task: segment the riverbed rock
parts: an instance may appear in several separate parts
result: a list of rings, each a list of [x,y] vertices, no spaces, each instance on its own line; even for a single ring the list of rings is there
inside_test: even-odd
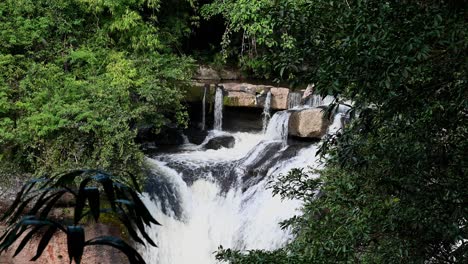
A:
[[[319,108],[310,108],[312,109],[307,109],[293,112],[290,117],[289,124],[289,135],[295,136],[303,138],[321,138],[326,132],[329,125],[329,121],[324,117],[323,109]]]
[[[216,150],[222,148],[222,147],[227,148],[233,148],[235,144],[235,139],[233,136],[229,135],[219,135],[221,136],[217,136],[209,140],[204,146],[205,147],[203,148]]]

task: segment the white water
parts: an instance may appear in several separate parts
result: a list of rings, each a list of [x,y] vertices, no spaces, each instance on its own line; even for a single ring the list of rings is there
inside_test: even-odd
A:
[[[265,133],[268,125],[268,123],[271,117],[270,113],[271,103],[271,97],[272,95],[270,91],[267,94],[265,101],[264,107],[262,115],[263,115],[263,118],[262,123],[263,121],[262,129],[263,133]]]
[[[217,130],[222,131],[223,107],[223,90],[219,87],[217,88],[216,89],[215,99],[214,114],[214,130]]]
[[[150,210],[162,226],[150,228],[149,233],[155,240],[159,247],[155,248],[149,247],[140,249],[147,263],[176,264],[190,263],[197,264],[204,264],[217,263],[213,253],[221,245],[225,248],[230,248],[242,250],[253,249],[273,250],[284,245],[292,237],[287,231],[281,230],[278,223],[296,214],[300,205],[300,201],[282,200],[278,197],[273,197],[270,189],[266,188],[267,178],[243,192],[240,184],[224,193],[214,179],[215,175],[209,174],[197,180],[191,185],[187,185],[182,178],[182,174],[171,168],[165,163],[154,159],[150,159],[153,169],[162,177],[174,185],[183,213],[178,220],[174,211],[162,213],[160,201],[151,200],[147,195],[144,199]],[[236,157],[242,156],[252,143],[260,139],[257,134],[236,134],[246,140],[238,143],[240,147],[228,150],[224,149],[212,151],[211,160],[196,153],[190,154],[173,154],[173,158],[179,159],[191,162],[192,166],[205,165],[209,162],[234,161]],[[300,152],[297,156],[285,161],[270,169],[267,176],[277,175],[289,171],[292,167],[311,165],[315,164],[315,145]]]

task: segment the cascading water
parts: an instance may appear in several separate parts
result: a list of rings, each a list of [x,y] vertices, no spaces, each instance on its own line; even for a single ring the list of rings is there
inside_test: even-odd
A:
[[[328,95],[324,97],[314,94],[310,96],[310,97],[308,100],[308,104],[306,104],[310,107],[316,107],[320,106],[327,105],[331,104],[335,98],[335,97]]]
[[[274,114],[269,123],[266,132],[266,138],[270,140],[281,140],[284,148],[287,145],[288,131],[289,120],[290,114],[288,111],[281,111]]]
[[[159,248],[147,247],[138,248],[148,263],[169,264],[213,264],[217,262],[213,253],[221,246],[243,251],[252,249],[273,250],[282,246],[292,238],[289,232],[280,228],[279,222],[289,218],[298,212],[302,202],[295,200],[283,200],[279,197],[272,197],[272,191],[268,187],[269,181],[280,174],[286,174],[291,168],[306,167],[320,168],[320,164],[316,158],[317,144],[297,143],[286,145],[288,132],[287,130],[290,113],[286,111],[279,111],[271,118],[266,133],[230,133],[211,130],[205,142],[217,136],[233,135],[237,144],[230,149],[207,150],[203,148],[204,143],[192,149],[182,148],[179,152],[162,154],[147,159],[152,169],[143,199],[147,206],[162,226],[154,226],[147,231]]]
[[[288,94],[288,109],[292,109],[295,108],[300,107],[301,104],[302,94],[297,92],[292,92]]]
[[[270,91],[267,94],[265,101],[264,107],[262,115],[263,115],[263,118],[262,123],[263,121],[262,129],[263,133],[265,133],[268,125],[268,123],[271,117],[270,115],[271,101],[272,98],[271,97],[272,95]]]
[[[201,130],[205,130],[206,128],[206,99],[207,91],[209,88],[209,86],[207,85],[204,86],[204,91],[202,101],[202,117]]]
[[[216,90],[215,98],[214,117],[214,130],[217,130],[222,131],[223,107],[223,89],[219,87],[217,87]]]

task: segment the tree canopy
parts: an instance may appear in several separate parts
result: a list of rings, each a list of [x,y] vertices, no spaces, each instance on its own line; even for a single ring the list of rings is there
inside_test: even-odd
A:
[[[176,52],[179,41],[190,33],[192,1],[177,1],[179,9],[161,9],[174,1],[144,0],[126,0],[112,1],[90,0],[59,0],[55,1],[37,0],[8,0],[0,2],[0,149],[1,171],[36,172],[56,171],[66,169],[88,167],[116,170],[139,166],[142,160],[142,155],[134,141],[137,127],[143,123],[153,125],[156,130],[170,121],[183,125],[188,120],[181,102],[181,88],[190,78],[193,63],[191,59]],[[177,12],[187,14],[176,16]]]

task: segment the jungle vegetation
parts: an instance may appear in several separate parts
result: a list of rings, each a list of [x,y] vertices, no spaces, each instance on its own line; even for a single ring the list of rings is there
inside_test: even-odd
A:
[[[141,167],[143,155],[134,141],[139,124],[151,124],[156,131],[162,126],[170,122],[183,125],[187,122],[187,115],[181,102],[182,94],[180,87],[187,83],[193,70],[193,60],[177,51],[182,39],[190,34],[190,26],[197,21],[191,14],[195,4],[190,1],[128,0],[112,1],[90,0],[6,0],[0,2],[0,150],[0,172],[12,174],[49,172],[80,168],[99,168],[111,171],[130,170]]]
[[[467,1],[433,0],[398,1],[362,0],[280,0],[276,1],[216,0],[202,9],[204,16],[222,15],[227,22],[223,43],[225,57],[234,56],[244,68],[259,76],[289,80],[295,83],[314,83],[318,93],[352,100],[353,106],[350,115],[356,117],[344,130],[329,138],[322,146],[320,154],[327,164],[321,172],[295,170],[279,179],[272,188],[279,196],[304,200],[302,214],[283,223],[283,228],[291,228],[296,237],[286,247],[273,252],[253,251],[246,254],[223,248],[217,256],[233,263],[463,263],[468,261],[468,191],[467,187],[468,111],[467,67],[468,63]],[[312,173],[320,173],[318,180],[311,177]]]

